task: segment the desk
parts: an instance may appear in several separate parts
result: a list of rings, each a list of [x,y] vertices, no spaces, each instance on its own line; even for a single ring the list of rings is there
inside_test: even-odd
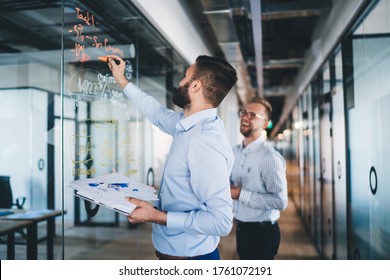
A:
[[[23,213],[12,214],[0,217],[1,220],[14,221],[26,221],[32,223],[29,226],[29,231],[27,234],[27,259],[38,260],[38,223],[45,221],[47,222],[47,232],[46,236],[47,246],[47,259],[52,260],[54,257],[54,246],[55,224],[55,217],[61,216],[63,212],[58,210],[53,210],[46,209],[42,210],[28,210]]]
[[[31,227],[33,223],[33,222],[26,220],[17,221],[15,220],[0,220],[0,236],[5,235],[7,235],[7,258],[8,260],[13,259],[11,260],[15,259],[15,232],[22,229],[27,228],[27,235],[31,234]],[[33,243],[29,243],[31,244],[27,244],[27,246],[29,246]],[[26,250],[28,251],[32,249],[31,248]]]

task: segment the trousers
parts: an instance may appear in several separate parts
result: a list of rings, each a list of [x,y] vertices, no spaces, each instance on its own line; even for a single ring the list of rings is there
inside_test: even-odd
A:
[[[243,222],[237,221],[236,236],[236,240],[237,252],[240,259],[245,260],[273,260],[277,254],[279,248],[280,242],[280,230],[279,226],[277,222],[273,223],[269,222]]]

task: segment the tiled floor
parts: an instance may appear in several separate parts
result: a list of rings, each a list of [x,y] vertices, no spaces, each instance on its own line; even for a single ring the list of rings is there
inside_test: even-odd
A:
[[[59,234],[55,240],[55,259],[82,260],[156,260],[154,253],[154,249],[151,240],[151,224],[146,223],[130,229],[125,222],[118,227],[82,227],[66,226],[64,238]],[[279,222],[281,233],[281,243],[277,257],[278,260],[299,260],[320,259],[313,242],[308,234],[297,213],[294,203],[290,202],[286,210],[282,212]],[[221,239],[219,248],[222,259],[229,260],[238,259],[235,248],[235,230],[233,229],[230,235]],[[26,259],[26,249],[24,245],[16,245],[16,259]],[[46,250],[45,241],[39,244],[39,259],[46,259]],[[6,244],[0,244],[0,258],[5,260],[6,252]],[[288,179],[290,184],[294,184],[294,173],[290,170]],[[57,232],[61,233],[61,226],[57,226]],[[63,250],[62,242],[63,240],[65,245]]]

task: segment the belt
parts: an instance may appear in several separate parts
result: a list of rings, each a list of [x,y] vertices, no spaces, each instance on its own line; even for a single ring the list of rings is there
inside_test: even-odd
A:
[[[157,257],[161,260],[189,260],[195,258],[200,257],[200,255],[198,256],[187,257],[183,256],[173,256],[165,254],[162,253],[156,250],[155,253]]]
[[[244,222],[237,220],[237,225],[240,226],[269,226],[273,225],[277,223],[277,221],[270,221],[254,222]]]

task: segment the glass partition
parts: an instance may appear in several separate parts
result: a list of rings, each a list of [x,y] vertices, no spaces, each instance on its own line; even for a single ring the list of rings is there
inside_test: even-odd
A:
[[[173,84],[178,81],[184,70],[185,64],[174,51],[129,2],[121,1],[113,2],[108,0],[91,3],[85,2],[65,1],[64,15],[63,84],[62,109],[63,121],[61,125],[63,134],[62,145],[64,161],[59,172],[63,174],[64,186],[64,207],[73,213],[66,216],[66,224],[69,228],[69,237],[84,238],[88,235],[89,244],[84,251],[78,251],[71,243],[67,243],[67,227],[64,232],[65,238],[65,259],[78,259],[81,255],[93,251],[92,259],[115,259],[115,255],[107,252],[102,244],[110,240],[118,234],[129,235],[130,242],[123,249],[128,250],[128,259],[143,259],[154,258],[154,250],[151,244],[151,235],[150,224],[135,226],[127,223],[127,216],[107,208],[74,196],[73,189],[65,187],[72,180],[97,177],[114,172],[148,184],[151,176],[155,185],[158,185],[170,141],[151,125],[127,99],[115,82],[104,59],[105,55],[119,55],[126,63],[125,76],[165,106],[170,106]],[[73,230],[75,226],[85,229],[85,233]],[[152,149],[157,144],[160,149]]]
[[[390,1],[384,0],[379,2],[364,19],[352,35],[352,53],[351,58],[353,65],[353,83],[353,91],[348,96],[347,102],[348,106],[348,136],[350,151],[350,178],[351,222],[352,240],[350,255],[357,259],[386,259],[389,255],[389,250],[386,239],[390,230],[388,221],[389,205],[386,199],[390,194],[389,189],[390,177],[386,163],[390,155],[390,151],[387,143],[390,133],[388,122],[390,118],[389,110],[390,102],[390,85],[388,77],[390,44],[389,27],[387,20],[390,9]]]
[[[55,186],[53,168],[55,164],[53,150],[56,139],[56,132],[54,128],[55,116],[53,104],[55,99],[59,100],[61,92],[61,52],[62,30],[61,24],[62,4],[54,2],[49,5],[37,1],[26,3],[26,1],[1,1],[0,4],[1,14],[0,18],[1,28],[0,59],[0,125],[1,129],[0,146],[0,159],[1,195],[5,199],[5,188],[10,188],[12,195],[5,204],[3,198],[1,208],[7,208],[12,214],[5,217],[19,223],[26,219],[32,220],[39,218],[38,222],[34,221],[36,231],[25,229],[16,233],[15,242],[22,245],[16,248],[16,259],[42,259],[61,258],[61,246],[53,246],[55,231],[61,236],[61,226],[54,227],[54,220],[60,225],[62,213],[61,201],[55,202],[55,197],[61,197],[61,185]],[[32,233],[33,238],[40,244],[47,243],[47,250],[40,247],[26,252],[26,233]],[[6,252],[1,249],[1,259],[6,259]],[[19,199],[21,203],[25,197],[25,202],[18,205],[11,205]]]
[[[128,252],[128,259],[142,259],[155,258],[152,246],[150,225],[131,226],[125,215],[76,197],[73,189],[68,187],[71,181],[108,174],[114,171],[149,185],[158,186],[171,139],[151,125],[126,98],[113,79],[107,64],[98,58],[111,54],[119,55],[126,63],[126,77],[164,105],[173,108],[171,96],[188,65],[129,1],[95,1],[37,1],[0,2],[2,34],[0,48],[0,122],[2,131],[0,139],[0,180],[11,186],[14,198],[26,197],[22,210],[12,206],[14,213],[33,213],[47,216],[47,209],[58,210],[53,217],[38,224],[38,238],[43,240],[54,222],[52,238],[46,250],[38,239],[38,252],[29,255],[17,253],[17,258],[58,259],[116,259],[115,253],[106,252],[104,244],[120,235],[128,236],[129,243],[119,244],[117,249]],[[17,241],[23,242],[25,237],[16,235]],[[6,252],[1,251],[1,259],[6,259]]]

